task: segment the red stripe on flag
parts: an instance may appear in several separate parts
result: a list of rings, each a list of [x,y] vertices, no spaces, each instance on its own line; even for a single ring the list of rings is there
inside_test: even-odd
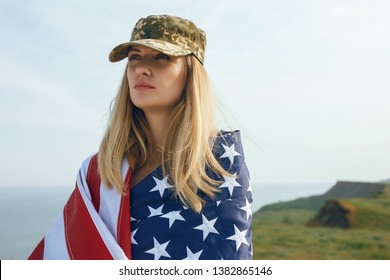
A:
[[[28,259],[29,260],[43,260],[44,254],[44,238],[43,238],[31,254]]]
[[[118,219],[117,230],[117,239],[118,243],[124,252],[128,259],[132,259],[131,248],[131,238],[130,215],[130,189],[132,177],[132,171],[130,167],[126,175],[125,182],[127,188],[126,191],[127,193],[121,197],[121,201]]]
[[[69,200],[65,205],[63,213],[64,217],[65,235],[68,251],[71,259],[82,260],[113,259],[98,231],[90,215],[81,195],[77,185]]]
[[[88,168],[86,179],[91,194],[92,202],[97,212],[99,212],[100,204],[100,191],[101,179],[98,172],[98,168],[97,155],[96,153],[91,159]]]

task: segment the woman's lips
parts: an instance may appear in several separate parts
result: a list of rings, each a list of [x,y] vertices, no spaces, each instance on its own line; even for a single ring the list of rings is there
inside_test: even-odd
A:
[[[145,82],[139,82],[134,85],[134,89],[140,90],[155,89],[155,87]]]

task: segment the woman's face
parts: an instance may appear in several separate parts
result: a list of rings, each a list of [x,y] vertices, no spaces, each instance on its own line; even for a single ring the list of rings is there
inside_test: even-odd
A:
[[[150,48],[136,45],[138,46],[132,46],[128,54],[127,76],[130,92],[130,97],[134,105],[143,110],[152,112],[166,111],[171,112],[178,103],[182,95],[186,80],[186,67],[184,57],[179,57],[169,56]]]

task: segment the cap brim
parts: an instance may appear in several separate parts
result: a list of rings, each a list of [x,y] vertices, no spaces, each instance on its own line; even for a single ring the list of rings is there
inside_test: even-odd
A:
[[[168,55],[177,56],[183,56],[192,53],[191,51],[182,48],[174,44],[165,41],[154,39],[139,39],[141,40],[132,41],[118,45],[110,52],[109,57],[109,61],[116,62],[121,60],[127,57],[130,46],[135,45],[139,45],[151,48],[161,52]]]

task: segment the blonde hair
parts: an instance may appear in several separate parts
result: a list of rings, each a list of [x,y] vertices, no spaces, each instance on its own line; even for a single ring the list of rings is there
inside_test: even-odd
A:
[[[197,193],[198,189],[212,198],[218,190],[214,185],[219,184],[206,173],[206,168],[218,174],[229,176],[232,175],[224,170],[216,159],[212,152],[215,139],[218,134],[214,121],[214,103],[207,73],[202,65],[193,55],[185,56],[187,68],[187,81],[181,99],[173,112],[162,149],[161,164],[164,176],[169,175],[169,182],[175,186],[174,193],[183,203],[197,212],[201,211],[204,201]],[[127,158],[130,166],[133,170],[145,163],[152,150],[153,145],[149,128],[144,113],[131,102],[126,71],[125,71],[119,91],[114,101],[114,105],[111,111],[107,129],[101,143],[98,154],[98,167],[100,176],[105,185],[111,188],[115,186],[121,194],[128,191],[122,178],[121,171],[121,163],[123,158]]]

